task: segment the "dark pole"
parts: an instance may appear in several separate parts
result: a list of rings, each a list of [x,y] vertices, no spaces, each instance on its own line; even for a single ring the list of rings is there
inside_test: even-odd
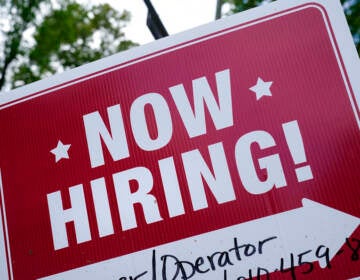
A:
[[[217,0],[216,12],[215,17],[216,20],[221,18],[221,10],[223,2],[223,0]]]
[[[169,35],[162,22],[157,13],[150,0],[144,0],[145,3],[148,9],[147,21],[147,25],[151,32],[154,38],[157,39],[168,36]]]

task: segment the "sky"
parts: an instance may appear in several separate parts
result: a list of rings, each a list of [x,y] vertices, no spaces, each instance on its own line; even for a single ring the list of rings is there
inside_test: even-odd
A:
[[[213,21],[215,17],[216,4],[217,0],[151,0],[152,3],[159,15],[165,27],[170,35],[187,30],[200,25]],[[101,3],[106,2],[111,4],[115,8],[121,11],[121,10],[125,9],[131,12],[132,18],[127,27],[124,31],[127,39],[130,39],[140,44],[144,44],[154,40],[146,24],[147,10],[146,6],[143,0],[89,0],[93,3]]]

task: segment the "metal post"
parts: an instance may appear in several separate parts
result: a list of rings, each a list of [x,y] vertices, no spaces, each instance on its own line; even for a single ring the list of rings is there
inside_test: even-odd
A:
[[[221,10],[223,2],[223,0],[217,0],[216,12],[215,17],[216,20],[221,18]]]
[[[168,36],[169,35],[162,22],[151,2],[150,0],[144,0],[145,3],[148,9],[147,21],[147,25],[151,32],[154,38],[157,39]]]

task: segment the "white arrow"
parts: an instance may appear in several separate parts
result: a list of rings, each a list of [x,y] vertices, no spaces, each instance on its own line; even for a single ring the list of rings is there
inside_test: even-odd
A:
[[[288,251],[299,252],[305,248],[314,249],[319,245],[325,245],[330,248],[330,260],[333,258],[345,242],[345,239],[351,235],[356,229],[360,223],[360,219],[348,214],[327,206],[308,199],[303,199],[302,201],[303,207],[265,218],[270,220],[271,223],[276,221],[283,228],[279,233],[283,242],[284,246]],[[323,259],[324,262],[320,262],[320,267],[326,267],[326,263]],[[274,223],[272,227],[276,226]]]
[[[249,269],[264,268],[270,272],[280,268],[280,259],[284,258],[284,268],[289,267],[291,254],[296,257],[294,265],[298,266],[298,255],[307,252],[302,257],[302,263],[319,261],[322,267],[326,266],[326,259],[316,256],[315,252],[322,245],[329,250],[328,259],[332,259],[345,242],[345,239],[353,233],[360,223],[360,219],[332,208],[307,199],[302,199],[303,207],[251,221],[177,241],[102,262],[55,275],[42,279],[110,279],[141,275],[141,279],[148,280],[153,280],[153,266],[155,266],[157,280],[164,279],[162,275],[165,266],[168,279],[181,279],[182,274],[176,260],[182,263],[187,275],[184,279],[193,273],[192,279],[223,279],[225,269],[227,273],[227,279],[236,279],[240,276],[248,276]],[[239,248],[238,252],[241,256],[241,261],[237,258],[234,246],[235,237]],[[194,269],[197,259],[201,271],[208,271],[205,273],[200,273]],[[259,250],[259,243],[273,236],[271,240],[262,244],[261,254]],[[155,249],[156,264],[153,261],[153,253]],[[177,258],[168,257],[166,261],[162,257],[171,255]],[[246,244],[250,244],[246,255]],[[214,266],[212,268],[209,256]],[[308,269],[309,265],[303,268]],[[204,261],[199,261],[200,257]]]

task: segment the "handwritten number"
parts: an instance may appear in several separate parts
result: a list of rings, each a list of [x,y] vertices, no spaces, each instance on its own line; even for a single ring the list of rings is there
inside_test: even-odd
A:
[[[352,239],[353,242],[357,242],[357,246],[356,247],[352,247],[352,246],[351,242],[349,238],[346,238],[346,242],[347,246],[351,249],[352,253],[351,260],[354,261],[358,261],[359,259],[360,242],[360,240],[353,238]]]
[[[313,271],[313,267],[314,267],[313,263],[309,262],[303,260],[303,256],[313,251],[311,250],[309,250],[299,254],[298,257],[298,264],[299,266],[306,265],[308,266],[308,269],[307,270],[302,272],[304,274],[308,274],[312,272]]]
[[[321,259],[324,258],[325,258],[326,262],[326,266],[327,268],[331,268],[330,259],[330,252],[329,248],[323,245],[320,245],[317,249],[315,254],[317,258]]]
[[[291,274],[292,279],[294,280],[298,279],[296,277],[295,266],[294,259],[294,255],[292,252],[290,255],[290,267],[286,269],[285,266],[284,261],[285,263],[284,258],[281,258],[280,263],[280,271],[281,273],[285,273],[290,272]]]

